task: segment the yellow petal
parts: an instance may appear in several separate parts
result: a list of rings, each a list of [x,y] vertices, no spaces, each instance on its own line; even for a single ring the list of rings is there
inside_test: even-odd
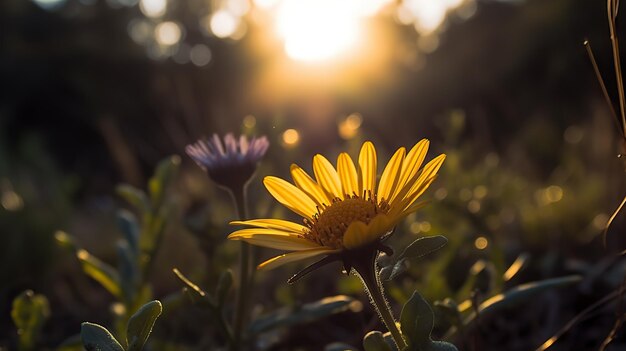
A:
[[[388,216],[384,214],[380,214],[373,218],[368,224],[368,228],[366,238],[367,242],[372,242],[378,239],[390,231],[393,227],[392,221],[390,220]]]
[[[343,245],[348,249],[353,249],[361,247],[370,242],[366,241],[366,236],[368,228],[366,224],[360,221],[353,221],[346,230],[344,234],[343,241]]]
[[[241,240],[249,243],[255,245],[282,250],[289,250],[296,251],[320,248],[320,245],[312,241],[303,238],[295,234],[277,231],[276,230],[252,228],[253,229],[244,229],[231,233],[227,238],[231,240]]]
[[[323,188],[319,185],[300,167],[295,164],[291,164],[291,174],[295,184],[302,190],[312,198],[320,208],[331,204],[331,200],[327,195]]]
[[[302,225],[289,221],[277,219],[252,219],[254,220],[238,221],[233,221],[228,224],[235,225],[240,225],[256,227],[261,228],[282,230],[282,231],[295,233],[300,234],[307,228]]]
[[[342,187],[343,194],[350,196],[354,194],[358,195],[362,195],[359,186],[358,174],[357,173],[356,168],[350,156],[346,153],[341,153],[338,158],[337,163],[338,172],[340,179]]]
[[[404,147],[400,147],[394,154],[386,166],[382,174],[379,185],[377,194],[378,198],[378,201],[390,199],[390,195],[394,193],[398,184],[398,180],[401,174],[401,171],[406,151]]]
[[[328,254],[340,251],[338,250],[325,248],[323,249],[317,249],[301,251],[289,253],[284,254],[270,259],[262,263],[258,267],[258,269],[263,269],[268,270],[276,268],[284,264],[313,257],[325,254]]]
[[[407,183],[406,187],[407,186],[411,186],[410,189],[404,197],[405,198],[411,197],[416,190],[421,187],[421,183],[425,182],[435,176],[445,160],[446,156],[445,154],[441,154],[429,162],[419,174],[418,178],[413,184]]]
[[[429,140],[423,139],[415,144],[413,148],[408,152],[402,166],[402,171],[396,189],[393,194],[389,200],[389,203],[392,203],[399,193],[407,183],[411,179],[416,175],[424,160],[426,156],[428,150],[429,144]]]
[[[390,231],[395,224],[386,214],[379,214],[371,220],[368,224],[358,221],[352,222],[344,234],[343,245],[348,249],[355,249],[374,242]]]
[[[412,204],[401,213],[401,219],[414,212],[415,212],[420,209],[426,205],[430,203],[430,201],[426,200],[424,201],[422,201]]]
[[[370,141],[366,141],[362,147],[359,156],[359,160],[360,188],[362,193],[358,195],[369,194],[375,195],[377,170],[377,159],[375,147]]]
[[[436,179],[438,175],[433,175],[432,177],[424,182],[412,193],[411,197],[406,198],[404,201],[403,211],[407,209],[425,192]]]
[[[314,157],[313,162],[313,168],[317,181],[327,192],[330,195],[334,198],[338,197],[343,199],[343,197],[339,175],[338,176],[337,172],[330,162],[322,155],[319,154]]]
[[[390,208],[389,215],[394,216],[401,216],[401,213],[407,210],[428,188],[434,181],[438,177],[435,175],[429,179],[423,182],[419,182],[420,186],[412,192],[410,196],[405,197],[402,201],[396,201],[392,207]]]
[[[413,197],[411,196],[421,184],[429,179],[436,174],[445,159],[445,154],[442,154],[437,157],[429,162],[422,170],[416,173],[412,178],[407,181],[405,185],[400,192],[396,195],[394,199],[390,204],[392,210],[399,207],[403,208],[406,207],[405,199]],[[404,205],[400,204],[404,203]]]
[[[295,186],[282,179],[273,176],[269,176],[264,178],[263,182],[267,189],[277,201],[301,216],[311,219],[312,217],[317,211],[315,202],[305,193]]]

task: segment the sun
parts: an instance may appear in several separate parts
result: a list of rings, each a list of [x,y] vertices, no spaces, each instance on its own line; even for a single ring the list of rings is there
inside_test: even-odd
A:
[[[358,0],[284,0],[279,4],[276,14],[276,29],[279,35],[284,41],[285,52],[291,58],[295,60],[312,62],[323,61],[338,57],[349,52],[357,47],[362,36],[362,9]]]

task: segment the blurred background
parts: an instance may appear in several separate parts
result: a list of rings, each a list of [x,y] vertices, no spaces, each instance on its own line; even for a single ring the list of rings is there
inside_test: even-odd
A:
[[[449,155],[437,183],[427,193],[434,203],[404,223],[396,243],[408,242],[403,237],[443,234],[451,240],[445,252],[414,267],[402,281],[390,284],[392,301],[403,302],[415,287],[431,301],[459,294],[473,264],[481,262],[500,274],[522,253],[529,266],[508,286],[569,273],[604,272],[582,288],[554,291],[483,325],[479,340],[463,350],[528,350],[538,346],[578,312],[620,285],[626,265],[611,258],[626,247],[623,217],[618,216],[603,247],[600,233],[626,191],[618,134],[582,44],[589,38],[611,94],[615,92],[605,3],[581,0],[105,0],[3,0],[0,11],[0,348],[13,346],[16,334],[9,315],[11,299],[26,288],[45,294],[51,302],[51,321],[45,327],[41,344],[51,349],[78,331],[83,320],[107,324],[112,296],[81,272],[75,258],[58,248],[53,233],[63,229],[104,262],[116,262],[116,242],[121,236],[115,224],[115,212],[126,205],[115,193],[115,184],[126,183],[143,189],[157,162],[170,155],[181,155],[183,165],[174,185],[175,217],[168,225],[151,281],[157,298],[181,289],[170,270],[176,266],[202,281],[211,282],[219,270],[235,266],[237,247],[225,241],[228,221],[236,217],[228,195],[219,190],[184,153],[184,146],[210,134],[267,135],[272,145],[249,189],[254,217],[287,216],[262,188],[260,178],[270,174],[288,177],[289,164],[297,163],[309,171],[313,154],[320,153],[333,160],[343,149],[355,156],[363,140],[373,140],[383,162],[400,146],[410,147],[423,137],[431,140],[430,159],[441,152]],[[335,340],[359,345],[363,333],[379,325],[354,277],[339,276],[339,267],[332,266],[293,287],[283,283],[296,270],[293,266],[260,275],[259,310],[340,293],[360,297],[366,305],[360,314],[338,315],[314,327],[287,331],[281,342],[266,341],[276,349],[318,349]],[[579,350],[595,348],[614,324],[614,310],[598,313],[554,349]],[[183,314],[157,325],[157,337],[192,349],[202,330]]]

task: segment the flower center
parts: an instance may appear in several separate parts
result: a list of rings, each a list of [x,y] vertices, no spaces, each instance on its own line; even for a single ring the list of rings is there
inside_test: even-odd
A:
[[[337,197],[331,205],[319,210],[312,220],[305,219],[305,223],[309,230],[304,233],[302,237],[316,242],[321,245],[336,248],[343,248],[343,237],[350,224],[355,221],[360,221],[367,224],[379,213],[387,213],[389,209],[389,205],[383,200],[379,205],[375,197],[367,199],[357,196],[353,196],[342,200]]]

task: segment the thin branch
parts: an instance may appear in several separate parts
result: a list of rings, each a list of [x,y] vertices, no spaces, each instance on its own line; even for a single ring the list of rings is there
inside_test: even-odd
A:
[[[619,99],[621,120],[622,124],[623,134],[626,135],[626,98],[625,98],[620,59],[619,50],[619,44],[616,32],[616,22],[615,20],[617,15],[618,3],[612,0],[607,1],[610,36],[612,45],[615,70],[617,87],[618,91]]]
[[[623,128],[622,128],[620,119],[617,115],[612,101],[605,84],[603,78],[596,61],[589,41],[585,40],[583,44],[584,45],[590,60],[596,76],[602,90],[604,97],[609,108],[618,129],[624,138],[626,138],[626,135]]]
[[[603,231],[603,241],[605,248],[606,246],[606,242],[608,230],[611,225],[613,221],[622,209],[626,203],[626,196],[625,196],[622,201],[621,203],[614,212],[607,222]]]

